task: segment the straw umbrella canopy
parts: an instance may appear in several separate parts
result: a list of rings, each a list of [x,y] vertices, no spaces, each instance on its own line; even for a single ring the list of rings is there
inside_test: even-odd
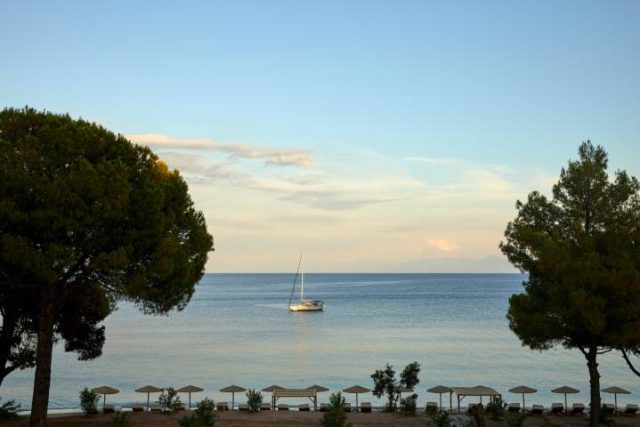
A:
[[[108,386],[101,386],[93,389],[91,391],[98,394],[103,394],[104,396],[103,405],[106,404],[106,395],[109,394],[115,394],[119,393],[119,390]]]
[[[403,386],[399,386],[397,390],[399,394],[399,396],[400,398],[402,393],[407,393],[412,392],[415,390],[412,388],[407,387]]]
[[[343,392],[348,393],[354,393],[356,396],[356,408],[360,407],[359,406],[358,401],[358,395],[362,393],[367,393],[371,391],[370,389],[358,385],[354,385],[354,386],[343,389]]]
[[[329,389],[325,387],[320,385],[315,384],[311,386],[306,388],[308,390],[312,390],[316,393],[329,391]]]
[[[615,411],[617,414],[617,394],[631,394],[631,392],[627,390],[617,386],[613,386],[611,387],[605,388],[600,391],[604,392],[614,394],[615,407]]]
[[[266,392],[273,393],[271,392],[279,390],[283,390],[287,389],[285,388],[275,384],[268,387],[262,389],[261,391]]]
[[[234,407],[234,397],[236,392],[243,392],[247,389],[236,385],[230,385],[230,386],[220,389],[220,392],[228,393],[232,393],[232,409],[231,407],[232,411]]]
[[[551,390],[554,393],[564,394],[565,404],[565,414],[567,411],[567,399],[566,395],[568,394],[572,394],[579,393],[579,390],[568,386],[564,386]]]
[[[188,409],[191,409],[191,393],[201,392],[205,389],[195,386],[191,385],[187,385],[176,390],[176,392],[183,393],[188,393],[189,397],[189,404]]]
[[[536,393],[537,391],[536,389],[523,385],[512,388],[508,391],[512,393],[521,394],[522,396],[522,410],[526,409],[525,408],[525,394]]]
[[[162,389],[160,388],[149,385],[136,389],[135,391],[141,393],[146,393],[147,395],[147,411],[149,410],[150,404],[150,394],[153,393],[157,393],[162,391]]]
[[[451,398],[452,388],[441,385],[438,385],[427,390],[427,392],[440,394],[439,395],[439,399],[440,409],[442,409],[442,394],[445,393],[449,393],[450,395],[450,408],[452,405]]]

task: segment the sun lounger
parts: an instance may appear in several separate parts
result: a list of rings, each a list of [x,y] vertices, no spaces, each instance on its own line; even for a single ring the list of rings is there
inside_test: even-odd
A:
[[[371,403],[369,402],[362,402],[360,406],[360,412],[363,413],[371,413],[372,409]]]
[[[298,410],[302,412],[302,411],[306,411],[306,412],[310,411],[310,408],[309,404],[305,403],[304,404],[300,404],[298,407]]]
[[[289,405],[285,404],[278,404],[277,407],[278,411],[288,411],[289,409]]]
[[[141,404],[135,404],[133,405],[132,406],[132,411],[135,412],[144,412],[146,407]]]
[[[113,413],[115,412],[115,409],[113,405],[108,404],[103,406],[103,412],[104,414]]]
[[[570,413],[572,415],[583,415],[584,413],[585,405],[581,403],[575,403],[572,405],[572,409]]]
[[[551,405],[550,414],[559,414],[564,412],[564,407],[562,403],[554,403]]]
[[[326,412],[328,409],[329,405],[326,403],[321,403],[320,406],[320,412]]]
[[[612,414],[615,412],[615,408],[614,404],[611,404],[605,403],[604,406],[607,413],[608,414]]]
[[[238,408],[239,410],[240,411],[247,412],[249,411],[249,407],[248,404],[239,404]]]
[[[627,404],[624,410],[624,414],[627,415],[635,415],[638,411],[639,408],[638,405],[634,404]]]
[[[351,412],[351,403],[347,402],[343,405],[343,411],[346,412]]]
[[[228,411],[229,409],[228,403],[226,402],[218,402],[216,405],[216,409],[219,411]]]
[[[535,404],[531,406],[530,414],[535,415],[542,415],[544,411],[544,407],[543,406],[538,404]]]
[[[260,408],[261,411],[270,411],[271,409],[271,405],[268,403],[261,403]]]
[[[520,403],[509,403],[507,408],[509,413],[519,413],[520,411]]]

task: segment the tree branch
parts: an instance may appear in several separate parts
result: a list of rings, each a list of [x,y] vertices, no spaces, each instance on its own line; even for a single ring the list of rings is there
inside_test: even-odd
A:
[[[640,377],[640,371],[639,371],[634,367],[629,358],[625,350],[623,348],[621,351],[624,359],[629,367],[633,373]]]

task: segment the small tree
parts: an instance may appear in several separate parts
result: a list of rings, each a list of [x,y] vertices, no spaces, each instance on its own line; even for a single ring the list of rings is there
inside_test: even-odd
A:
[[[395,412],[402,387],[413,389],[419,382],[418,376],[420,371],[420,363],[414,362],[406,366],[400,375],[400,379],[398,382],[395,377],[395,372],[392,366],[388,362],[383,370],[376,370],[371,376],[374,383],[373,395],[379,398],[386,394],[388,401],[387,411]]]
[[[527,203],[517,202],[518,216],[506,226],[505,240],[499,246],[511,263],[529,275],[524,285],[526,292],[510,297],[507,317],[511,328],[524,345],[536,350],[546,350],[558,345],[571,349],[577,349],[585,356],[590,380],[591,408],[589,423],[591,427],[597,427],[601,406],[598,355],[611,350],[637,347],[640,342],[640,200],[638,180],[619,170],[611,180],[607,173],[607,154],[602,147],[594,147],[588,140],[579,147],[579,160],[570,162],[566,169],[562,169],[558,183],[554,185],[551,201],[538,192],[529,193]]]
[[[250,412],[259,412],[260,408],[263,398],[262,394],[254,389],[249,389],[246,393],[247,400],[247,404]]]
[[[95,414],[97,413],[97,406],[99,395],[85,387],[79,394],[81,408],[86,415]]]
[[[347,417],[344,411],[345,399],[341,392],[332,393],[329,399],[329,406],[325,412],[321,421],[322,427],[343,427],[351,425],[346,423]]]

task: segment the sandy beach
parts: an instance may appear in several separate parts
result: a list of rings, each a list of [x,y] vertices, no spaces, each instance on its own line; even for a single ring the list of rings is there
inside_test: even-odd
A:
[[[218,415],[215,425],[219,427],[247,427],[270,426],[286,427],[303,426],[319,426],[323,414],[316,412],[303,413],[295,411],[288,412],[263,412],[254,414],[234,412],[226,412]],[[363,427],[367,426],[376,427],[415,427],[434,426],[435,424],[426,418],[425,413],[420,413],[415,416],[402,416],[394,414],[378,413],[364,414],[350,413],[347,420],[355,427]],[[51,417],[48,422],[49,427],[110,427],[112,422],[112,415],[78,416]],[[131,413],[132,427],[178,427],[178,421],[184,414],[165,415],[157,413]],[[589,425],[586,417],[544,416],[530,416],[524,423],[524,427],[537,427],[548,423],[559,426],[578,427]],[[621,416],[615,418],[616,425],[621,426],[637,427],[640,423],[640,417],[625,417]],[[29,423],[25,417],[5,425],[9,427],[24,427]],[[493,421],[487,416],[487,427],[505,426],[504,421]]]

